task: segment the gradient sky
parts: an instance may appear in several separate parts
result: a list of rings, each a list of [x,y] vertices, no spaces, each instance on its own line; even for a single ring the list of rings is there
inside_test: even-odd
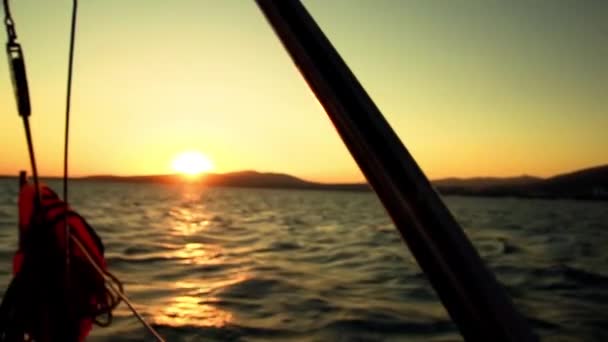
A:
[[[545,176],[608,162],[608,1],[548,0],[512,1],[406,1],[307,0],[303,1],[429,177],[510,176],[524,173]],[[81,0],[76,47],[70,154],[70,174],[169,174],[172,158],[182,150],[200,150],[213,160],[218,172],[248,169],[283,172],[318,181],[357,181],[363,178],[323,111],[253,1],[147,0]],[[20,40],[25,51],[33,111],[32,126],[41,174],[61,175],[66,73],[71,1],[12,0],[12,10]],[[24,134],[15,106],[5,55],[0,53],[0,174],[13,174],[28,165]]]

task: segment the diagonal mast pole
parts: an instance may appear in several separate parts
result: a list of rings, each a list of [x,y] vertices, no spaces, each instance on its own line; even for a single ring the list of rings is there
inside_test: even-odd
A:
[[[361,85],[299,0],[255,0],[317,98],[323,106],[345,144],[388,212],[401,235],[438,294],[445,307],[467,341],[537,341],[536,337],[526,321],[517,311],[505,291],[486,267],[477,252],[417,164]]]

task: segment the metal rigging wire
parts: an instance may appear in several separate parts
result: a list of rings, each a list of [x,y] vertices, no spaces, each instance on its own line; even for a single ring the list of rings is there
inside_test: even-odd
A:
[[[73,0],[70,40],[68,67],[65,120],[64,143],[63,174],[63,191],[64,209],[67,218],[68,206],[68,167],[69,135],[71,100],[74,51],[77,18],[78,0]],[[64,222],[65,245],[66,283],[66,290],[69,286],[70,268],[70,247],[69,249],[71,231],[67,219]]]
[[[151,334],[160,342],[164,342],[164,340],[160,335],[144,318],[137,310],[125,294],[121,284],[115,276],[108,271],[104,271],[96,263],[85,248],[76,237],[71,237],[71,233],[67,218],[68,204],[68,178],[69,180],[68,171],[69,133],[71,106],[71,99],[75,42],[78,4],[78,0],[73,0],[70,39],[66,100],[65,124],[64,147],[63,178],[63,197],[65,205],[66,216],[64,229],[66,238],[65,243],[68,247],[71,241],[75,242],[79,248],[87,258],[91,265],[106,281],[110,288],[129,308],[136,317]],[[66,269],[69,270],[70,262],[70,249],[66,247]]]
[[[4,11],[5,15],[4,22],[6,28],[8,40],[6,45],[7,57],[9,62],[13,85],[19,114],[22,118],[25,131],[29,154],[32,174],[36,192],[35,199],[35,204],[40,208],[41,200],[39,190],[38,174],[37,170],[32,137],[29,122],[29,118],[31,111],[28,86],[25,67],[23,52],[20,45],[16,40],[17,36],[14,23],[11,14],[8,0],[3,0]]]

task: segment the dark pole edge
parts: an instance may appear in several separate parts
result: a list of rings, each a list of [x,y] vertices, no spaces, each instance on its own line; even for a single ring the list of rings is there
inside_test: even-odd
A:
[[[348,148],[382,201],[401,234],[438,293],[444,304],[467,340],[477,340],[532,341],[536,340],[528,325],[515,309],[505,292],[492,275],[485,267],[481,259],[417,165],[354,76],[299,1],[287,1],[256,0],[258,4],[331,119]],[[442,281],[454,282],[447,286]],[[463,257],[464,261],[454,259]],[[376,141],[370,140],[375,135]]]

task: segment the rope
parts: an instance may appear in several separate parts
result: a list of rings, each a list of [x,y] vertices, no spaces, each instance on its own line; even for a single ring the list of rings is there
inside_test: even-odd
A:
[[[133,304],[125,294],[120,282],[117,284],[117,279],[114,275],[107,271],[104,271],[96,262],[82,244],[75,236],[71,236],[72,241],[78,246],[90,263],[98,273],[115,292],[115,294],[121,298],[135,316],[150,333],[160,342],[165,342],[164,338],[152,327],[138,311]]]

